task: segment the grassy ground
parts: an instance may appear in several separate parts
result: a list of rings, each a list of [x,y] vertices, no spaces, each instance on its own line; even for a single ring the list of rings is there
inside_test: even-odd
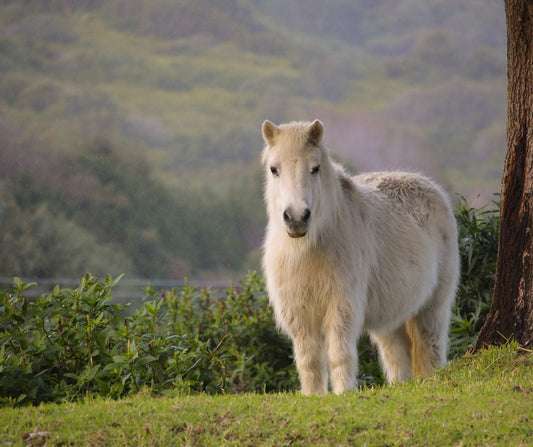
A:
[[[340,396],[303,397],[298,394],[262,395],[195,396],[155,398],[145,394],[118,401],[90,398],[81,403],[52,404],[16,409],[0,408],[0,445],[113,445],[117,446],[156,445],[340,445],[436,445],[440,446],[493,445],[517,446],[530,445],[533,439],[533,353],[521,350],[512,345],[466,357],[428,379],[396,386],[369,389]]]

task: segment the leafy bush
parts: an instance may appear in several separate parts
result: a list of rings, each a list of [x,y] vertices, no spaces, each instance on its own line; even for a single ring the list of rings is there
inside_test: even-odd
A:
[[[464,353],[473,346],[490,307],[494,285],[499,233],[499,202],[493,202],[494,206],[475,209],[468,205],[465,197],[459,197],[455,214],[458,226],[458,239],[461,262],[461,276],[452,317],[450,340],[450,357],[456,358]]]
[[[104,366],[111,356],[121,353],[123,340],[111,337],[121,332],[120,311],[125,308],[110,304],[110,291],[114,283],[109,276],[104,284],[87,275],[76,290],[55,288],[53,292],[37,297],[35,301],[29,301],[23,293],[35,283],[25,283],[15,278],[12,290],[2,294],[0,308],[0,397],[14,399],[18,403],[47,401],[76,396],[93,390],[98,386],[103,390],[105,375]]]
[[[210,291],[187,287],[160,294],[148,286],[147,299],[142,308],[130,316],[124,316],[125,306],[111,304],[111,290],[120,278],[114,280],[108,275],[103,282],[87,274],[75,290],[56,287],[52,293],[42,295],[31,301],[25,297],[25,290],[34,285],[15,278],[12,290],[2,293],[0,312],[0,397],[11,404],[72,399],[95,393],[116,398],[146,388],[154,392],[163,393],[173,390],[181,393],[202,392],[279,391],[294,388],[297,384],[293,368],[289,341],[277,332],[268,305],[263,283],[254,275],[226,292],[224,297],[217,297]]]
[[[159,292],[148,286],[144,305],[132,315],[126,315],[126,306],[112,304],[112,288],[120,279],[107,276],[103,282],[87,273],[77,289],[62,289],[56,286],[52,293],[43,294],[32,301],[25,297],[25,291],[34,285],[15,278],[12,289],[0,294],[0,402],[12,405],[76,399],[94,393],[115,398],[146,389],[159,394],[178,393],[270,392],[296,389],[298,385],[289,339],[277,332],[263,282],[255,273],[220,295],[208,289],[199,289],[188,286],[170,291]],[[454,309],[451,332],[451,357],[457,358],[472,346],[489,307],[493,288],[499,223],[497,209],[472,209],[462,197],[456,209],[461,257],[461,281]],[[376,351],[364,336],[359,345],[360,378],[363,382],[382,383],[383,377],[378,366]]]

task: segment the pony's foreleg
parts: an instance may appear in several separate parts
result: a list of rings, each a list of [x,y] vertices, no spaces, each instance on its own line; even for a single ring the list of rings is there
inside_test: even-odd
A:
[[[327,394],[327,365],[324,352],[323,341],[319,331],[314,332],[306,331],[300,331],[292,334],[293,346],[295,356],[295,360],[301,384],[301,392],[304,395],[319,394]]]
[[[358,363],[357,356],[357,340],[360,332],[355,324],[350,324],[350,318],[345,321],[334,321],[326,331],[326,338],[327,348],[330,370],[330,379],[333,393],[339,394],[345,391],[355,388],[357,384]]]

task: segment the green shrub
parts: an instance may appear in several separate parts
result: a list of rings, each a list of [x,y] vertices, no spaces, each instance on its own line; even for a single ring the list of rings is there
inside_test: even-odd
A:
[[[169,292],[164,292],[161,298],[157,298],[157,292],[149,288],[147,292],[152,299],[132,318],[134,322],[151,321],[144,329],[136,332],[152,333],[154,340],[161,336],[179,341],[180,350],[168,363],[167,373],[179,388],[188,391],[224,392],[257,391],[279,391],[293,388],[296,384],[292,368],[293,363],[289,341],[276,330],[263,283],[254,273],[241,282],[238,287],[232,287],[221,296],[217,296],[210,290],[201,290],[188,286]],[[158,319],[154,319],[157,308]]]
[[[470,207],[464,197],[459,197],[455,214],[458,226],[458,239],[461,262],[461,276],[453,311],[450,338],[450,358],[456,358],[460,356],[473,346],[490,307],[494,285],[499,233],[499,202],[493,202],[493,206],[477,209]]]
[[[160,293],[148,287],[146,303],[131,316],[125,316],[125,306],[111,304],[112,288],[120,278],[114,280],[109,276],[102,282],[87,274],[75,290],[56,287],[52,293],[42,295],[31,301],[25,297],[25,291],[32,285],[15,278],[12,290],[3,293],[0,307],[0,397],[11,404],[72,399],[95,393],[116,398],[146,388],[158,393],[173,392],[204,392],[211,393],[252,391],[265,392],[292,389],[297,385],[289,341],[276,331],[262,281],[252,274],[247,280],[228,290],[223,297],[217,297],[210,291],[188,287]]]
[[[277,331],[262,279],[251,273],[248,278],[221,294],[188,286],[160,293],[148,285],[144,305],[132,315],[126,315],[126,306],[112,304],[112,288],[121,278],[112,279],[108,274],[102,282],[87,273],[77,289],[56,289],[33,300],[26,299],[25,292],[34,285],[15,278],[12,289],[0,294],[0,403],[12,405],[77,399],[89,394],[98,394],[117,398],[146,389],[158,394],[177,393],[197,393],[272,392],[297,389],[298,383],[289,340]],[[471,347],[483,322],[490,303],[493,287],[499,225],[497,209],[472,209],[462,197],[456,209],[461,257],[461,281],[453,313],[450,356],[455,359]],[[381,384],[384,378],[379,369],[376,352],[366,336],[359,343],[360,381]]]
[[[113,336],[120,333],[120,312],[125,308],[109,303],[111,289],[116,282],[107,277],[105,283],[100,283],[87,274],[76,290],[55,288],[52,293],[39,296],[33,302],[27,299],[23,293],[34,283],[25,283],[15,277],[12,291],[3,292],[0,310],[0,397],[14,399],[15,403],[48,401],[75,397],[97,389],[104,390],[106,375],[105,366],[111,357],[122,350],[120,340]]]

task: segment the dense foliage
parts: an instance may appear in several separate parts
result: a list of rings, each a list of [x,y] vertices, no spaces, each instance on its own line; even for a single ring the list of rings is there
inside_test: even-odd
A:
[[[261,282],[254,276],[226,293],[224,299],[214,297],[209,291],[185,287],[177,291],[167,291],[160,295],[148,286],[145,305],[129,317],[123,314],[125,307],[111,303],[111,290],[120,277],[114,280],[109,276],[102,282],[87,274],[75,290],[56,287],[52,293],[40,296],[33,302],[25,298],[24,293],[30,285],[15,279],[13,290],[3,294],[0,312],[0,392],[3,398],[12,398],[18,403],[78,398],[88,392],[117,397],[146,388],[159,394],[171,389],[182,393],[201,392],[273,391],[292,388],[295,384],[294,375],[289,373],[292,363],[288,341],[279,335],[273,323]]]
[[[492,205],[479,209],[475,209],[468,205],[465,199],[460,197],[457,205],[455,214],[458,226],[458,238],[461,261],[461,277],[452,319],[450,354],[452,358],[456,358],[473,346],[490,307],[494,286],[500,222],[499,217],[499,201],[494,201]]]
[[[0,277],[81,277],[87,270],[98,276],[127,272],[129,277],[151,278],[212,277],[241,275],[254,264],[264,225],[259,161],[262,144],[259,129],[262,120],[283,121],[320,118],[326,124],[326,143],[336,155],[359,170],[398,168],[420,170],[470,198],[495,190],[499,183],[505,148],[505,19],[501,0],[398,0],[394,2],[370,2],[366,0],[297,1],[201,0],[76,0],[1,0],[0,5],[0,222]]]
[[[277,332],[262,280],[253,274],[221,295],[187,286],[176,290],[159,292],[148,286],[144,305],[130,316],[124,312],[126,307],[112,303],[112,288],[120,280],[107,276],[103,282],[88,274],[76,289],[56,289],[33,300],[25,298],[25,291],[32,286],[15,277],[12,290],[2,292],[0,306],[0,397],[5,404],[18,404],[79,398],[94,393],[115,398],[147,389],[155,393],[228,393],[248,391],[265,392],[296,389],[298,381],[293,364],[289,340]],[[498,225],[496,210],[473,210],[462,200],[457,209],[462,268],[462,274],[451,332],[451,357],[456,358],[472,346],[490,302],[497,245]],[[365,337],[359,344],[361,382],[382,382],[382,377],[377,363],[376,352]]]
[[[130,160],[120,155],[115,146],[107,139],[100,139],[87,145],[83,153],[68,159],[64,166],[58,161],[56,166],[50,166],[50,160],[43,163],[58,176],[51,182],[43,184],[38,176],[21,173],[7,182],[0,180],[0,224],[3,229],[0,239],[0,276],[6,276],[13,272],[25,277],[76,277],[80,271],[91,271],[96,274],[125,272],[145,278],[178,278],[204,270],[213,271],[224,268],[228,271],[239,271],[251,246],[257,244],[257,236],[246,227],[261,228],[263,215],[257,208],[261,208],[260,180],[240,186],[236,184],[233,191],[215,193],[207,190],[187,191],[175,196],[161,181],[154,178],[145,160],[141,157]],[[7,151],[3,154],[6,165],[17,163],[15,155]]]

